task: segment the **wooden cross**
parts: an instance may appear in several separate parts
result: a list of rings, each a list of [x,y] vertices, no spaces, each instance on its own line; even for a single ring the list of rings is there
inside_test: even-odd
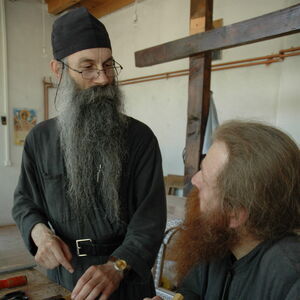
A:
[[[191,177],[199,170],[205,129],[209,109],[210,85],[211,51],[231,48],[274,38],[295,33],[300,32],[300,3],[294,6],[230,25],[215,29],[211,29],[212,23],[212,14],[213,0],[191,0],[191,19],[193,10],[197,5],[201,7],[200,13],[205,22],[205,32],[194,34],[190,36],[170,42],[135,52],[135,61],[137,67],[149,66],[188,57],[190,57],[190,62],[188,112],[186,138],[185,183],[190,182]],[[185,194],[189,191],[186,189]]]

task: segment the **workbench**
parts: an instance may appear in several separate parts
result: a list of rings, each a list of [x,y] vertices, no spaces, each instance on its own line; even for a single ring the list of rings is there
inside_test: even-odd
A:
[[[0,289],[0,298],[2,298],[5,294],[16,291],[20,290],[24,291],[29,298],[29,300],[41,300],[50,297],[58,295],[66,296],[66,295],[70,294],[70,291],[49,280],[47,277],[35,268],[28,268],[30,269],[18,270],[20,271],[11,272],[0,274],[0,280],[5,279],[12,277],[24,275],[28,276],[27,277],[27,283],[26,285],[13,288],[5,289]]]

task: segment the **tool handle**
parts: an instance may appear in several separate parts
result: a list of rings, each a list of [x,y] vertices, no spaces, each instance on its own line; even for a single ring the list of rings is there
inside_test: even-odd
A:
[[[15,276],[17,277],[12,277],[7,279],[1,280],[0,281],[0,289],[16,287],[21,286],[27,284],[27,277],[25,276]]]

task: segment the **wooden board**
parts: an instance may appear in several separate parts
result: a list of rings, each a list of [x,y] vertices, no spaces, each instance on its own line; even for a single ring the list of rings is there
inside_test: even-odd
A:
[[[257,42],[295,33],[300,32],[300,4],[277,11],[244,21],[205,32],[196,34],[180,39],[142,50],[135,52],[135,62],[137,67],[149,66],[174,60],[183,58],[207,51],[222,49],[226,49],[243,45]]]
[[[35,269],[28,269],[24,270],[0,275],[0,280],[5,279],[16,276],[27,275],[28,284],[24,286],[0,290],[0,297],[2,297],[6,294],[11,292],[20,290],[24,291],[30,300],[42,300],[42,299],[54,296],[59,295],[65,296],[70,294],[70,291],[62,287],[51,281],[44,275]]]
[[[211,65],[211,52],[203,53],[190,57],[189,61],[190,65],[189,70],[188,106],[188,110],[186,134],[185,159],[185,182],[184,195],[188,195],[191,186],[189,184],[193,175],[199,170],[205,130],[209,111],[210,93]],[[192,28],[191,23],[196,18],[203,18],[203,27],[197,29],[200,31],[208,31],[212,29],[213,0],[191,0],[190,25],[190,29]]]

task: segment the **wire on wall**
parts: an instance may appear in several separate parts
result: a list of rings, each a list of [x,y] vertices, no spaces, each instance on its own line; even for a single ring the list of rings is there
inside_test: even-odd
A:
[[[42,55],[40,55],[44,58],[47,57],[46,46],[46,33],[45,16],[45,7],[46,9],[45,1],[43,0],[41,0],[42,17]]]

